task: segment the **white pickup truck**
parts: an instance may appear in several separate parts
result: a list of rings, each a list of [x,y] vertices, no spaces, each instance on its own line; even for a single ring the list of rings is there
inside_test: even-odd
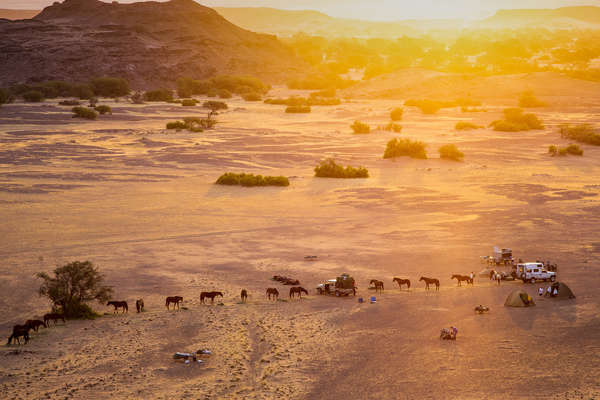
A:
[[[542,263],[532,262],[534,263],[520,263],[516,265],[516,272],[517,278],[523,280],[523,282],[527,282],[534,283],[537,281],[549,281],[554,282],[556,279],[556,272],[547,271]]]

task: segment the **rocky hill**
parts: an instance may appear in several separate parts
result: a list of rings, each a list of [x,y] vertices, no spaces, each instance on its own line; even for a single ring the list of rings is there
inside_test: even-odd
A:
[[[192,0],[173,0],[166,2],[142,2],[129,4],[107,3],[96,0],[66,0],[46,8],[32,19],[16,21],[0,20],[0,86],[16,83],[56,79],[72,81],[85,81],[98,76],[116,76],[126,78],[133,86],[142,88],[164,86],[172,83],[179,77],[203,78],[215,74],[244,74],[257,76],[272,81],[287,78],[304,67],[276,37],[247,31],[227,21],[212,9],[200,5]]]
[[[563,7],[555,9],[516,9],[500,10],[493,16],[479,22],[477,26],[488,28],[513,28],[536,27],[542,26],[549,29],[574,28],[584,28],[596,29],[600,28],[600,7],[590,6],[573,6],[571,7]]]

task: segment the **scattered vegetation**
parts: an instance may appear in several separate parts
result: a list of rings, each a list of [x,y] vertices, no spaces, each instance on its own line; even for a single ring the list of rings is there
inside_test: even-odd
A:
[[[228,105],[224,102],[218,101],[208,100],[210,101],[205,101],[202,106],[204,108],[209,109],[213,111],[225,110],[228,109]]]
[[[96,96],[103,97],[116,98],[128,95],[130,92],[129,83],[125,80],[120,78],[106,77],[99,78],[93,79],[90,83],[94,93]]]
[[[242,98],[246,101],[261,101],[262,99],[262,95],[259,93],[253,92],[249,92],[251,93],[246,93],[242,94]]]
[[[238,174],[234,173],[225,173],[219,177],[215,183],[223,185],[239,185],[247,187],[260,186],[289,186],[289,181],[287,177],[281,176],[265,176],[242,173]]]
[[[600,134],[594,130],[593,126],[589,124],[571,125],[566,124],[560,126],[560,131],[561,137],[577,141],[583,143],[600,146]]]
[[[0,88],[0,106],[3,104],[11,103],[12,102],[14,98],[10,91],[6,89]]]
[[[426,144],[420,141],[413,141],[409,139],[403,138],[394,138],[388,142],[383,156],[384,159],[394,158],[398,157],[407,156],[412,158],[421,159],[427,159],[426,150]]]
[[[495,131],[513,132],[544,129],[543,125],[536,115],[528,113],[524,114],[520,108],[509,108],[504,110],[504,120],[499,120],[493,121],[490,125]]]
[[[357,120],[350,126],[355,134],[366,134],[370,133],[371,130],[369,125],[361,122]]]
[[[361,166],[357,167],[348,166],[344,167],[341,165],[336,164],[334,159],[330,158],[323,161],[314,169],[316,177],[335,178],[342,178],[346,179],[353,178],[369,178],[369,173],[367,169]]]
[[[568,154],[574,155],[581,156],[583,155],[583,151],[578,145],[574,144],[570,144],[569,146],[562,148],[558,148],[557,146],[553,145],[549,146],[548,151],[552,156],[565,156]]]
[[[35,90],[30,90],[22,94],[24,101],[29,102],[41,102],[45,100],[44,95],[41,91]]]
[[[168,89],[158,89],[156,90],[148,91],[144,93],[143,97],[145,101],[154,102],[160,102],[158,101],[167,102],[171,102],[173,99],[173,91]]]
[[[390,116],[391,120],[394,121],[401,121],[403,117],[403,108],[395,108],[391,111]]]
[[[112,114],[112,110],[110,106],[106,105],[99,105],[93,108],[97,111],[100,115],[108,114]]]
[[[525,91],[520,95],[518,103],[519,107],[524,108],[531,108],[544,107],[548,104],[542,101],[541,101],[536,97],[532,91]]]
[[[388,131],[392,131],[398,133],[400,133],[402,130],[402,126],[393,122],[391,122],[385,125],[379,125],[377,128],[377,130]]]
[[[198,100],[194,99],[185,99],[181,100],[181,105],[185,107],[196,106],[198,102]]]
[[[457,161],[462,161],[464,157],[464,153],[463,153],[453,144],[442,145],[438,150],[440,155],[440,158],[445,159]]]
[[[258,79],[253,77],[241,76],[221,75],[205,80],[196,80],[189,78],[181,78],[177,80],[177,90],[179,97],[189,97],[193,95],[207,95],[210,97],[215,97],[218,95],[222,98],[227,98],[220,95],[233,94],[237,94],[241,95],[249,93],[257,93],[261,95],[265,94],[270,90],[270,86],[264,83]]]
[[[62,106],[77,106],[81,104],[81,102],[77,100],[63,100],[65,101],[60,101],[58,104]]]
[[[67,318],[93,318],[97,316],[86,303],[95,300],[101,303],[108,301],[112,294],[112,288],[103,285],[104,277],[94,265],[89,261],[76,261],[55,269],[52,276],[44,272],[37,273],[36,276],[44,281],[39,289],[39,295],[48,298],[52,303],[54,311],[61,312]]]
[[[73,117],[74,118],[82,118],[91,120],[95,120],[97,118],[98,114],[94,109],[88,108],[82,106],[72,107]]]
[[[178,121],[170,122],[166,124],[166,128],[170,130],[187,130],[191,132],[202,132],[206,129],[212,128],[218,122],[210,117],[213,114],[208,114],[210,115],[206,118],[187,117],[182,120],[184,121]]]
[[[173,122],[168,122],[166,125],[166,129],[173,130],[182,130],[187,129],[187,125],[182,121],[175,121]]]
[[[311,111],[311,107],[309,106],[287,106],[285,110],[286,113],[310,113]]]
[[[455,130],[471,130],[480,129],[484,127],[470,122],[460,121],[458,122],[457,122],[455,126]]]

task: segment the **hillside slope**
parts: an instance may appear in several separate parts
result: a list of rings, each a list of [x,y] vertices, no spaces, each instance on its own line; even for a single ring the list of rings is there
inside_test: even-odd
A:
[[[28,19],[32,18],[40,12],[39,10],[24,10],[4,9],[0,9],[0,19],[18,20],[21,19]]]

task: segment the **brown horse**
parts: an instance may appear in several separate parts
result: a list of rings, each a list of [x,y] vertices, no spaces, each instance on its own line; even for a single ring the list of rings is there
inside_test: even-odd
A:
[[[397,282],[400,288],[400,290],[402,289],[402,285],[405,284],[407,285],[407,289],[410,289],[411,283],[409,279],[403,279],[395,277],[394,279],[393,277],[393,282]]]
[[[268,297],[269,300],[271,300],[271,296],[273,296],[273,300],[275,301],[278,299],[279,293],[277,289],[275,288],[267,288],[266,293]]]
[[[384,289],[384,284],[383,282],[378,280],[372,279],[370,282],[370,284],[374,284],[376,292],[379,291],[383,291]]]
[[[241,300],[244,304],[246,302],[248,297],[248,293],[247,293],[246,289],[242,289],[241,291],[240,298],[241,296]]]
[[[435,284],[436,288],[436,291],[439,291],[439,288],[440,284],[438,279],[432,278],[422,277],[418,280],[420,281],[424,281],[426,285],[426,290],[429,290],[429,285],[431,284]]]
[[[128,305],[126,301],[108,301],[106,305],[108,306],[111,305],[114,307],[114,313],[118,313],[117,312],[119,308],[122,308],[122,313],[128,312]]]
[[[210,298],[211,300],[211,304],[215,303],[214,302],[214,298],[217,296],[219,296],[223,297],[223,296],[222,292],[214,291],[210,292],[201,292],[200,298],[201,302],[201,303],[205,304],[204,303],[205,298]]]
[[[454,274],[455,275],[452,275],[451,279],[457,279],[458,285],[459,286],[461,286],[461,282],[466,280],[467,284],[472,284],[473,286],[473,279],[472,279],[469,277],[471,276]]]
[[[13,339],[19,343],[20,344],[21,344],[20,339],[18,338],[23,337],[25,341],[25,344],[27,344],[29,340],[29,333],[30,327],[26,325],[16,325],[13,327],[13,331],[11,335],[8,339],[7,345],[10,345],[12,343]]]
[[[172,303],[174,304],[174,308],[173,308],[174,310],[176,305],[178,310],[180,307],[180,303],[184,302],[183,301],[183,297],[181,296],[171,296],[166,298],[166,303],[165,303],[167,308],[170,309],[170,304]]]
[[[66,322],[63,314],[53,313],[47,313],[49,314],[45,314],[43,320],[47,327],[50,320],[53,320],[55,324],[55,326],[58,320],[62,320],[64,324]]]
[[[47,326],[44,321],[38,320],[28,320],[25,322],[25,326],[29,327],[29,329],[32,329],[37,332],[40,326],[42,326],[45,328],[47,328]]]
[[[300,286],[296,287],[291,287],[289,293],[289,297],[292,298],[294,297],[297,292],[298,295],[300,299],[303,292],[304,293],[307,295],[308,295],[308,291],[302,287],[298,287]]]
[[[136,300],[136,307],[137,313],[143,312],[144,310],[144,303],[143,299],[140,299]]]

